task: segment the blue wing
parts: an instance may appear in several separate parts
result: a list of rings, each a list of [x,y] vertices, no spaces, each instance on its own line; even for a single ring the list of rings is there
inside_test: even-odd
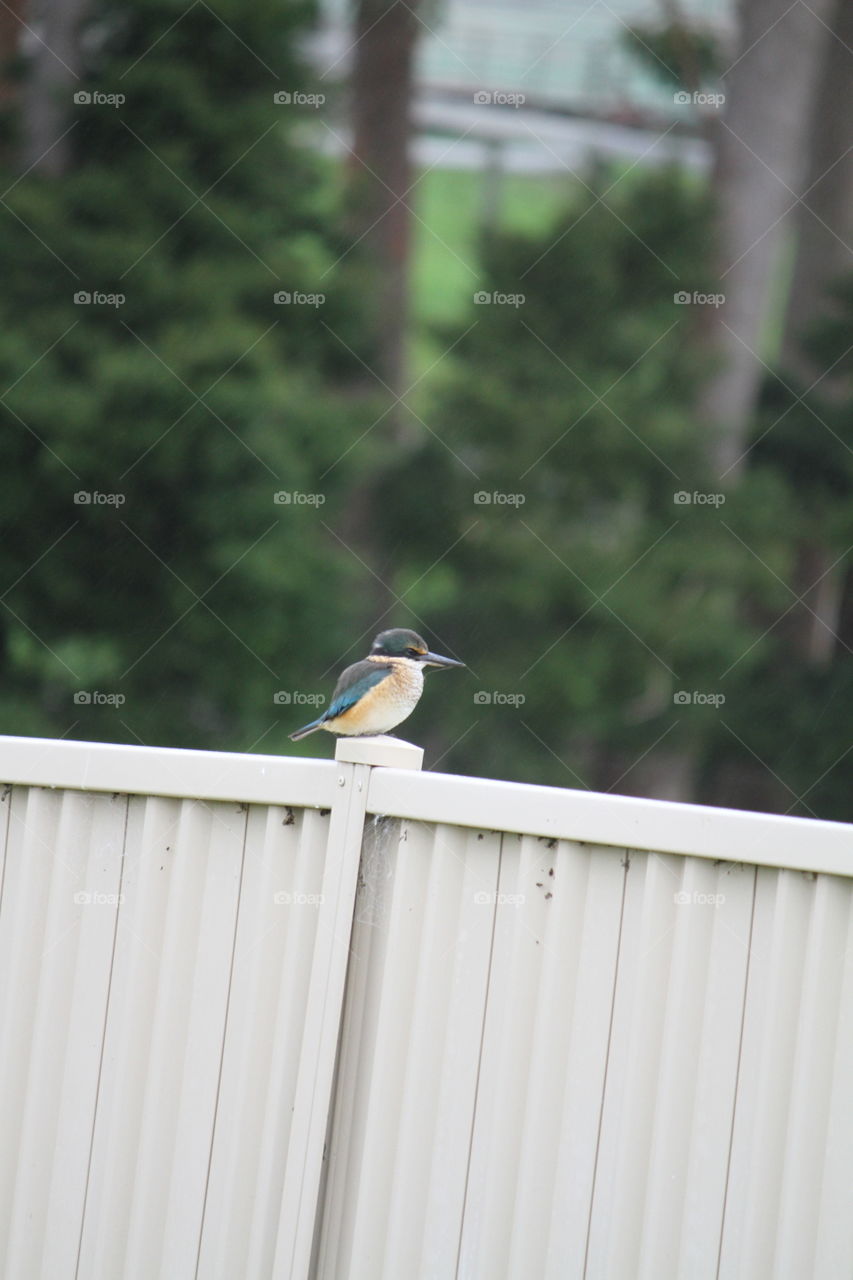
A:
[[[393,669],[392,664],[363,660],[348,667],[341,675],[334,690],[330,705],[326,712],[315,720],[290,734],[291,740],[297,741],[320,728],[327,722],[335,719],[353,707],[365,694],[388,676]]]
[[[321,719],[325,721],[334,719],[355,705],[367,692],[385,679],[393,669],[392,665],[368,660],[363,660],[352,665],[344,670],[337,683],[329,707]]]

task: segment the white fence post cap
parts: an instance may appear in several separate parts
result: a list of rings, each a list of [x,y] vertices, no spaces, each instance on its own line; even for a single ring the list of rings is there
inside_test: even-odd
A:
[[[389,735],[379,735],[366,737],[341,737],[337,740],[335,757],[336,761],[421,771],[423,759],[423,749],[415,745]]]

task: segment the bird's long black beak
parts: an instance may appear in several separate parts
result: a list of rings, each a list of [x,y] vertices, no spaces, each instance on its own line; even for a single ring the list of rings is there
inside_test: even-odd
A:
[[[421,659],[422,665],[433,666],[439,668],[465,667],[465,663],[431,652],[427,652]]]

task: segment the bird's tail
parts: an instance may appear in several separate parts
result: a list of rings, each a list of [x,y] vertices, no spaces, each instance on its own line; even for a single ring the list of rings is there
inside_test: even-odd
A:
[[[289,734],[290,740],[297,741],[307,736],[320,728],[324,717],[321,717],[294,732]]]

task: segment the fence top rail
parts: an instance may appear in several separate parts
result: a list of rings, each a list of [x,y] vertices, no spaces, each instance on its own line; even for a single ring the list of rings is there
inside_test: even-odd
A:
[[[0,783],[7,783],[115,793],[145,794],[219,801],[278,804],[330,809],[336,788],[337,767],[334,762],[287,757],[7,736],[0,735]]]
[[[799,818],[435,773],[422,773],[415,769],[379,767],[371,769],[367,811],[416,820],[641,850],[649,850],[853,877],[853,825],[808,818]],[[206,800],[332,808],[340,767],[335,761],[20,737],[0,736],[0,783],[103,792],[158,795]],[[359,759],[371,764],[372,743],[366,738],[360,744]]]
[[[786,816],[433,773],[418,774],[396,769],[373,769],[368,792],[368,812],[417,820],[641,850],[648,850],[853,877],[853,825],[816,819]]]

